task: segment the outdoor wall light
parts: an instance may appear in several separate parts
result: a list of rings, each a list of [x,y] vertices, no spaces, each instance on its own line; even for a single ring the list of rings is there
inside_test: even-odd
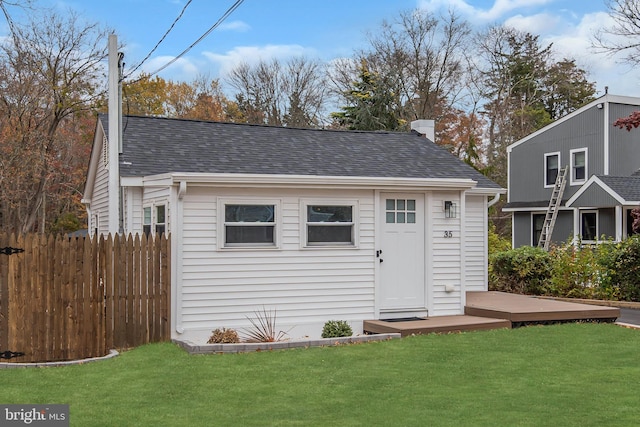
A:
[[[456,204],[451,201],[444,201],[444,205],[445,217],[448,218],[456,218],[457,211],[457,207]]]

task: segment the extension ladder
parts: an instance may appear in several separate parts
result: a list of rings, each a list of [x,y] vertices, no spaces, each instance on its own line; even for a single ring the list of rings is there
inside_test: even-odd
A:
[[[538,244],[538,247],[548,251],[554,226],[556,221],[558,210],[561,204],[561,200],[566,184],[566,176],[568,169],[568,165],[559,170],[554,186],[548,208],[545,217]]]

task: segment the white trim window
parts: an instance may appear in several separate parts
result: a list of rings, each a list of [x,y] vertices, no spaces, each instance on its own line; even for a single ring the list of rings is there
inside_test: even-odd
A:
[[[583,242],[594,242],[598,240],[599,233],[598,232],[598,212],[599,211],[595,210],[584,211],[580,211],[580,237]]]
[[[157,204],[155,205],[151,205],[143,206],[142,215],[143,213],[142,224],[142,228],[143,232],[148,238],[152,233],[159,236],[166,232],[166,204]]]
[[[547,188],[554,187],[560,167],[560,152],[554,152],[552,153],[544,153],[544,187]]]
[[[245,201],[223,201],[221,205],[223,225],[222,247],[226,248],[265,247],[272,248],[277,247],[277,217],[279,209],[278,203]]]
[[[570,150],[570,168],[571,172],[570,183],[572,185],[577,185],[585,183],[588,177],[588,148],[582,148],[580,149],[576,149]]]
[[[314,202],[303,203],[305,223],[305,231],[304,231],[306,246],[310,247],[321,246],[356,246],[356,222],[355,220],[357,213],[356,205],[352,203]]]

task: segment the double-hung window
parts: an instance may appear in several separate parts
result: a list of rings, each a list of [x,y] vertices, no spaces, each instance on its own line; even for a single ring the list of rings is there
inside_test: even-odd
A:
[[[166,208],[164,204],[160,204],[152,206],[147,206],[143,207],[143,220],[142,224],[143,232],[146,236],[149,236],[153,229],[154,234],[158,236],[166,232]]]
[[[248,204],[231,202],[233,203],[223,203],[224,215],[224,247],[276,247],[276,212],[277,204],[268,204],[254,203]]]
[[[571,178],[570,176],[571,185],[580,184],[585,183],[588,176],[588,163],[587,148],[580,149],[570,150],[571,172]]]
[[[319,204],[305,204],[306,222],[306,242],[307,246],[355,246],[355,238],[354,205],[330,204]]]
[[[545,171],[544,179],[545,187],[553,187],[556,181],[558,175],[560,164],[560,155],[559,151],[554,153],[546,153],[544,157],[545,165]]]

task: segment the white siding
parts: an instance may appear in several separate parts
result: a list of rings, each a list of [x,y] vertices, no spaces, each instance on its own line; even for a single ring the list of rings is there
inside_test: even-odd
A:
[[[487,291],[487,268],[488,264],[487,241],[487,235],[488,234],[486,196],[467,196],[465,224],[466,228],[464,249],[466,258],[465,263],[465,291]]]
[[[91,210],[93,215],[98,217],[98,224],[91,224],[91,230],[97,229],[99,235],[108,233],[109,229],[109,221],[108,208],[109,200],[108,189],[109,171],[104,162],[103,161],[105,155],[104,148],[104,144],[102,144],[101,154],[99,158],[98,165],[91,204]]]
[[[431,292],[432,300],[429,313],[430,316],[461,314],[462,310],[461,304],[462,256],[461,218],[465,215],[461,211],[460,192],[434,192],[430,199],[427,221],[431,221],[431,233],[427,236],[428,242],[431,246],[428,252],[431,256],[431,284],[427,283],[428,288]],[[445,200],[453,201],[457,206],[458,213],[456,218],[445,218],[443,206]],[[449,292],[446,287],[454,287]]]
[[[190,330],[211,330],[217,327],[248,327],[247,317],[263,308],[277,310],[278,325],[291,325],[310,324],[319,325],[315,335],[319,335],[323,322],[332,319],[351,321],[356,330],[362,327],[362,320],[374,318],[374,200],[373,191],[270,190],[264,191],[217,189],[191,186],[184,197],[182,245],[182,299],[177,320],[186,333]],[[282,210],[281,223],[277,224],[281,245],[276,249],[220,249],[216,238],[221,234],[218,222],[218,198],[230,198],[278,199]],[[358,205],[359,217],[356,225],[359,235],[358,246],[354,248],[303,248],[301,201],[308,199],[353,202]],[[295,338],[299,332],[293,331],[289,334]]]
[[[126,198],[128,205],[126,211],[128,216],[126,219],[127,228],[126,232],[133,234],[142,234],[142,189],[139,187],[128,187],[127,189],[128,197]]]

